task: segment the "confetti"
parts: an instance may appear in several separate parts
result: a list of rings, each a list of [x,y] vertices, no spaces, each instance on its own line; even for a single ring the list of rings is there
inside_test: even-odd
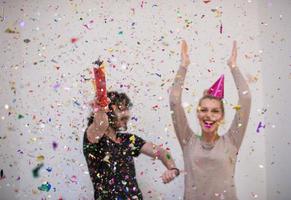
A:
[[[46,158],[42,155],[38,155],[40,156],[37,156],[36,160],[37,158],[37,162],[38,160],[39,162],[44,160]]]
[[[91,30],[92,30],[92,24],[95,22],[92,20],[90,20],[89,23],[83,25],[86,29]]]
[[[159,105],[154,105],[152,108],[152,109],[157,110],[159,109]]]
[[[109,184],[112,185],[115,183],[114,179],[113,177],[110,181],[109,179]]]
[[[73,44],[77,42],[78,40],[79,39],[74,37],[72,38],[71,39],[71,43],[73,43]]]
[[[39,185],[38,189],[41,191],[44,191],[49,192],[51,188],[51,184],[48,182],[43,183],[40,187]]]
[[[129,139],[131,143],[135,144],[133,143],[135,143],[135,136],[133,134]]]
[[[56,150],[58,146],[58,143],[54,141],[53,142],[52,144],[53,150]]]
[[[251,194],[253,198],[258,198],[258,194],[256,194],[252,192]]]
[[[211,2],[211,0],[204,0],[202,1],[206,4]]]
[[[53,85],[53,89],[56,90],[59,88],[60,88],[61,84],[59,83],[57,83]]]
[[[220,34],[222,34],[223,30],[223,25],[221,23],[220,28]]]
[[[259,133],[261,128],[265,128],[265,124],[264,126],[262,122],[259,122],[258,126],[257,127],[256,132]]]
[[[22,27],[26,26],[25,25],[25,22],[23,21],[22,21],[18,24]]]
[[[249,93],[249,91],[247,90],[245,91],[241,92],[245,95]]]
[[[73,175],[70,179],[71,182],[77,184],[77,176]]]
[[[45,165],[42,163],[40,164],[38,164],[32,171],[33,177],[35,178],[39,177],[39,173],[40,169]]]
[[[216,9],[211,9],[212,13],[213,11],[215,15],[215,17],[221,17],[222,16],[222,12],[220,10]]]
[[[138,118],[136,117],[131,117],[131,120],[138,121]]]
[[[161,78],[161,74],[155,73],[157,76]]]
[[[0,174],[0,180],[5,179],[5,177],[3,169],[1,169]]]
[[[17,34],[20,33],[12,29],[8,28],[5,30],[5,33],[13,34]]]
[[[239,105],[233,105],[235,106],[231,107],[237,111],[241,109],[241,106]]]
[[[103,158],[103,162],[104,160],[105,162],[110,163],[109,158],[110,160],[110,156],[108,155],[107,155]]]
[[[74,105],[78,106],[82,105],[76,100],[72,102],[74,103]]]
[[[24,116],[20,114],[18,114],[18,119],[20,119],[24,118]]]
[[[49,172],[53,171],[52,170],[52,169],[53,168],[49,167],[45,169]]]
[[[30,39],[25,39],[23,40],[26,44],[27,43],[31,42]]]

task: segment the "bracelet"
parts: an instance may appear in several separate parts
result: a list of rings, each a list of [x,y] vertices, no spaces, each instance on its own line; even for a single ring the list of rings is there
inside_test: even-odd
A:
[[[175,175],[178,176],[180,175],[180,170],[177,168],[172,168],[169,170],[176,170],[177,174]]]

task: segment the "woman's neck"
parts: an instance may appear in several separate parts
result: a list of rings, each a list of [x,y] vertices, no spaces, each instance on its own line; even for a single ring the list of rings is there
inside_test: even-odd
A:
[[[220,136],[216,133],[218,132],[210,133],[206,133],[202,132],[202,141],[203,141],[207,143],[214,143],[219,137]]]

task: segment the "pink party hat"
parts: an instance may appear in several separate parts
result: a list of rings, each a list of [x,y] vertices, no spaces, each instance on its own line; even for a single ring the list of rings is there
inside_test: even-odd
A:
[[[223,99],[224,97],[224,75],[221,75],[217,81],[209,88],[207,92],[209,96],[210,95],[216,97],[220,99]]]

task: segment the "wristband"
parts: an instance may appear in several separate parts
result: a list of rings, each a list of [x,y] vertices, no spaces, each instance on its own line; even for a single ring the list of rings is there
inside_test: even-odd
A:
[[[169,170],[176,170],[177,174],[175,175],[178,176],[180,175],[180,170],[177,168],[172,168]]]

